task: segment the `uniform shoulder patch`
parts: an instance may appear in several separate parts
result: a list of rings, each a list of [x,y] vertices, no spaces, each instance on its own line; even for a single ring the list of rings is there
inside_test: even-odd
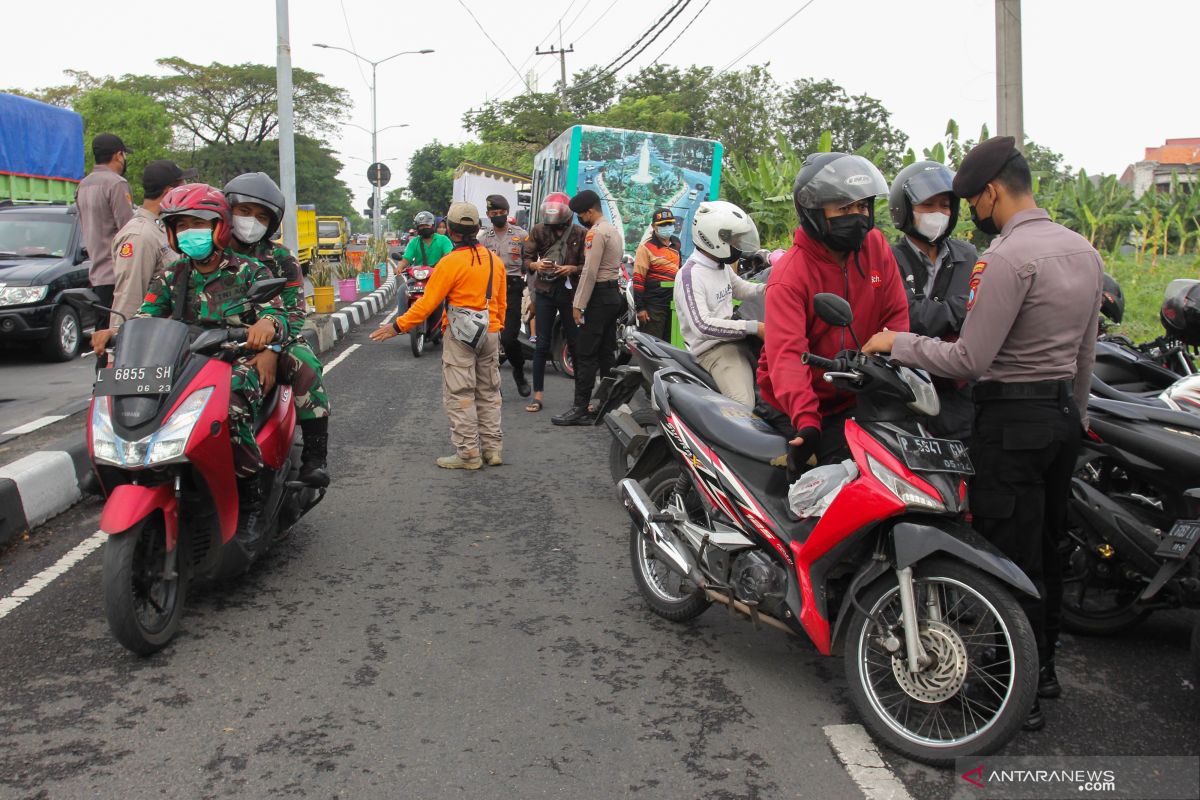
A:
[[[118,251],[119,257],[126,258],[132,257],[134,252],[132,241],[124,241],[121,245]]]
[[[589,230],[585,236],[585,249],[591,249],[595,235],[595,231]]]
[[[969,289],[966,307],[968,313],[973,307],[978,295],[978,289],[982,274],[987,266],[987,262],[981,260],[976,262],[972,270],[969,282]]]

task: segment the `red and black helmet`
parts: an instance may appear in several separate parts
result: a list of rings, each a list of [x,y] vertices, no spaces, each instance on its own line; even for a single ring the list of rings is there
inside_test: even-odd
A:
[[[231,239],[230,206],[224,194],[213,186],[199,183],[188,183],[169,190],[162,198],[160,208],[160,218],[172,239],[171,244],[175,247],[174,234],[174,217],[190,216],[217,222],[213,235],[214,247],[218,250],[222,250],[229,246]]]
[[[551,225],[569,223],[573,215],[569,207],[569,197],[564,193],[557,192],[547,195],[541,205],[541,222]]]
[[[1160,312],[1160,319],[1164,328],[1168,333],[1187,345],[1200,346],[1200,283],[1192,285],[1164,302]]]

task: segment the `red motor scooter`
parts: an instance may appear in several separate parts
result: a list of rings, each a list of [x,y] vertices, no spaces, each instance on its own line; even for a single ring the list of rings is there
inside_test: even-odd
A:
[[[219,580],[239,575],[266,552],[273,541],[323,498],[324,491],[298,481],[301,448],[290,386],[278,385],[264,400],[254,428],[265,466],[258,475],[264,500],[256,531],[238,528],[239,499],[234,472],[228,415],[233,361],[244,352],[243,328],[199,328],[171,319],[133,318],[119,328],[112,365],[98,371],[90,409],[86,440],[93,465],[106,499],[99,528],[108,535],[103,558],[104,603],[108,624],[118,642],[142,656],[163,648],[178,630],[190,582],[198,580]],[[251,302],[265,302],[279,293],[285,280],[273,279],[257,283],[250,291]],[[99,305],[90,289],[66,291],[71,304]]]
[[[411,350],[415,357],[421,357],[428,346],[436,345],[441,341],[443,312],[439,310],[409,332]],[[433,272],[433,267],[410,265],[405,270],[406,285],[405,293],[408,308],[424,294],[426,285]]]

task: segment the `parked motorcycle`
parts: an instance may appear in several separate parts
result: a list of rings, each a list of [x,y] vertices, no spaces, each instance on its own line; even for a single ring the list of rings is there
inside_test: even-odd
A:
[[[414,357],[421,357],[427,349],[440,343],[442,336],[442,321],[444,309],[432,314],[409,332],[410,345]],[[408,308],[424,295],[425,289],[434,267],[410,265],[405,269],[405,295]]]
[[[790,508],[785,470],[786,440],[742,406],[723,397],[682,369],[663,369],[654,376],[652,398],[665,438],[638,459],[654,468],[645,480],[622,479],[619,492],[631,517],[630,552],[637,587],[653,612],[673,622],[694,618],[716,601],[758,623],[809,638],[822,654],[842,652],[851,699],[868,728],[880,740],[909,758],[937,765],[997,751],[1019,730],[1035,698],[1038,657],[1032,630],[1013,592],[1036,595],[1034,585],[1010,560],[961,522],[971,464],[961,443],[929,438],[921,420],[938,412],[937,395],[928,379],[883,357],[847,351],[832,360],[808,354],[805,361],[831,383],[859,396],[859,413],[844,429],[853,461],[842,463],[848,479],[820,517],[797,520]],[[819,315],[832,325],[848,326],[853,314],[844,299],[823,293],[814,299]]]
[[[267,551],[273,542],[322,499],[326,490],[305,485],[298,479],[302,446],[290,386],[280,384],[267,396],[254,426],[265,467],[258,474],[264,500],[258,530],[238,529],[239,499],[234,474],[228,415],[233,360],[244,352],[244,328],[196,328],[172,319],[134,318],[121,325],[112,365],[99,370],[90,407],[87,442],[90,458],[106,498],[99,529],[108,534],[103,557],[104,610],[113,636],[128,649],[143,656],[165,647],[178,630],[192,581],[225,579],[240,574]],[[285,279],[269,279],[252,286],[249,302],[265,302],[280,293]],[[65,291],[73,304],[100,306],[90,289]]]

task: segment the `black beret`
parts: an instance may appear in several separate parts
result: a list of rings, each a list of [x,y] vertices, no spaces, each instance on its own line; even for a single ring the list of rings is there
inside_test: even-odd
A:
[[[486,197],[486,207],[488,211],[497,210],[502,210],[506,211],[510,208],[508,199],[502,195],[494,194]]]
[[[1004,136],[989,139],[975,146],[964,158],[954,178],[952,186],[955,195],[961,198],[970,198],[980,194],[988,183],[995,178],[1009,161],[1018,154],[1014,137]]]
[[[601,203],[599,195],[594,190],[585,190],[578,193],[570,199],[569,204],[570,209],[577,214],[599,207]]]

